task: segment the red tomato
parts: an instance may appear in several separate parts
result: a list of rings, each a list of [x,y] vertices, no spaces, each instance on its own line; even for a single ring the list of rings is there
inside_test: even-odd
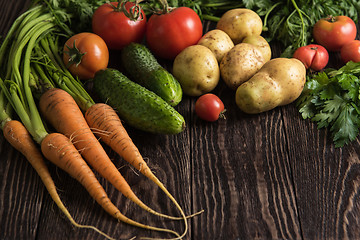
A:
[[[306,69],[311,69],[315,71],[319,71],[324,68],[327,64],[329,60],[329,55],[327,51],[323,46],[315,44],[309,44],[311,45],[304,46],[297,49],[294,53],[293,57],[299,59],[305,65]]]
[[[354,40],[349,43],[346,44],[342,47],[340,51],[341,59],[342,59],[344,63],[345,63],[349,62],[347,61],[360,62],[360,41],[358,40]]]
[[[114,49],[119,50],[127,45],[132,42],[141,42],[145,36],[146,26],[146,16],[143,10],[137,5],[133,2],[125,1],[125,6],[122,4],[118,5],[118,2],[106,3],[100,6],[94,13],[92,19],[92,31],[102,37],[108,46],[109,49]]]
[[[196,12],[190,8],[186,7],[179,7],[162,14],[154,14],[149,18],[147,26],[146,35],[147,42],[150,49],[155,55],[161,58],[173,60],[183,49],[198,42],[202,36],[203,32],[202,23]]]
[[[63,53],[63,61],[73,75],[77,76],[81,79],[88,79],[93,78],[96,72],[107,67],[109,60],[109,52],[106,44],[103,39],[94,33],[90,33],[84,32],[85,33],[80,33],[73,36],[67,40],[64,46]]]
[[[314,25],[313,32],[313,36],[317,43],[325,47],[329,51],[339,51],[343,45],[355,39],[357,32],[356,26],[353,20],[346,16],[338,16],[334,17],[330,17],[321,19]]]
[[[209,93],[203,95],[198,98],[195,104],[195,111],[198,116],[199,117],[204,120],[212,122],[224,117],[223,113],[225,112],[224,107],[224,105],[220,98],[213,94]]]

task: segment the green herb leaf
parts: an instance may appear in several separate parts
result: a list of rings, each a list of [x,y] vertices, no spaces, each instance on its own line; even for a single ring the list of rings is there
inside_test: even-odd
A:
[[[298,109],[304,119],[308,118],[317,123],[318,128],[325,128],[329,127],[332,137],[336,147],[341,147],[356,139],[359,133],[360,123],[360,101],[359,97],[360,87],[360,65],[350,62],[338,70],[331,69],[327,69],[323,72],[318,73],[314,75],[309,75],[303,91],[297,102]]]
[[[352,106],[348,104],[344,106],[343,105],[342,110],[330,129],[333,135],[333,139],[336,147],[341,147],[350,142],[355,140],[359,132],[359,125],[360,123],[359,118],[359,114],[355,112]]]

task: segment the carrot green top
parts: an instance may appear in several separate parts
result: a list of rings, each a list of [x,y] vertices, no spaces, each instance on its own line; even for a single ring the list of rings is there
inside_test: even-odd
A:
[[[31,134],[36,142],[41,143],[42,139],[48,134],[45,128],[37,107],[35,100],[38,94],[42,93],[48,89],[56,86],[63,89],[72,95],[82,110],[86,110],[95,103],[78,80],[73,77],[64,65],[59,55],[59,37],[68,37],[72,32],[68,26],[61,20],[62,15],[52,10],[51,6],[46,6],[38,4],[32,7],[17,18],[11,27],[0,48],[0,86],[7,99],[27,129]],[[6,115],[1,115],[2,119]]]

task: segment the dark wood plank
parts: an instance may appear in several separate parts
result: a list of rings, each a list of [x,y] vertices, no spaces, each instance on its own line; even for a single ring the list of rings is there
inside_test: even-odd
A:
[[[31,1],[29,0],[14,1],[10,2],[1,0],[3,1],[0,1],[0,14],[1,12],[0,19],[0,33],[2,37],[6,33],[7,33],[12,23],[20,14],[28,9],[30,5]]]
[[[221,82],[214,92],[223,100],[227,109],[227,119],[210,124],[197,118],[193,111],[196,98],[186,97],[177,108],[187,121],[187,129],[179,135],[167,136],[149,134],[125,126],[151,168],[183,207],[187,215],[203,209],[205,213],[189,220],[189,232],[184,239],[349,239],[360,239],[360,203],[360,151],[359,140],[343,148],[334,148],[327,130],[318,130],[315,124],[302,119],[293,103],[262,114],[248,115],[241,113],[234,101],[234,93]],[[16,151],[0,135],[0,239],[55,239],[105,239],[91,230],[73,228],[48,195],[36,173],[21,154]],[[62,199],[77,223],[94,225],[117,239],[128,239],[132,237],[172,237],[168,234],[142,230],[116,221],[101,209],[78,183],[62,171],[49,164],[50,170]],[[179,215],[174,206],[157,187],[131,168],[116,154],[105,147],[115,164],[141,199],[155,209],[173,215]],[[174,229],[180,233],[183,229],[183,222],[164,220],[147,213],[126,199],[101,177],[96,175],[111,199],[125,215],[135,220],[153,225]],[[30,0],[15,1],[11,2],[0,0],[0,33],[4,34],[19,13],[27,9]],[[331,66],[339,66],[339,59],[335,57]],[[205,31],[215,24],[205,24]],[[279,49],[274,48],[274,57],[279,53]]]
[[[359,158],[360,150],[359,140],[356,141],[349,145],[342,148],[335,148],[331,142],[328,130],[324,129],[318,130],[315,124],[302,120],[299,116],[295,108],[288,108],[284,117],[291,161],[291,169],[296,190],[297,202],[303,234],[305,239],[360,239],[359,223],[360,219],[360,162]]]
[[[16,151],[1,137],[0,140],[0,154],[1,158],[0,165],[0,217],[0,225],[1,239],[35,239],[41,209],[45,191],[40,179],[32,167],[20,153]]]
[[[264,114],[251,116],[240,113],[235,104],[233,91],[228,89],[221,83],[217,93],[224,101],[227,108],[226,120],[221,120],[217,123],[207,123],[195,118],[194,122],[192,147],[193,151],[191,158],[193,162],[193,200],[195,208],[203,208],[207,211],[198,218],[194,219],[195,228],[193,238],[197,239],[297,239],[301,237],[301,232],[298,220],[296,202],[290,169],[282,117],[279,109]]]

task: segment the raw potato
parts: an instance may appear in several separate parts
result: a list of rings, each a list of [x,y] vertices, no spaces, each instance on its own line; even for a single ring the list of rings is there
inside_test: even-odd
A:
[[[304,87],[306,79],[306,69],[302,63],[302,62],[294,58],[290,59],[286,58],[274,58],[266,63],[252,78],[240,86],[238,88],[236,92],[236,103],[241,110],[250,114],[254,114],[264,112],[272,109],[276,107],[288,104],[296,100],[300,95]]]
[[[218,22],[216,28],[222,30],[228,34],[233,41],[235,45],[242,42],[245,37],[253,35],[261,35],[263,24],[261,19],[259,15],[255,12],[249,9],[243,8],[233,9],[225,12]]]
[[[230,37],[223,31],[218,29],[215,29],[210,31],[203,35],[203,37],[199,40],[198,44],[201,45],[208,47],[214,54],[218,62],[220,63],[222,59],[227,52],[234,47],[234,44]]]
[[[243,39],[242,43],[249,43],[259,47],[260,51],[261,51],[265,62],[269,61],[271,59],[271,55],[272,55],[270,46],[266,39],[259,35],[252,35]]]
[[[194,45],[186,48],[179,54],[176,57],[173,64],[173,74],[178,81],[179,81],[184,93],[190,96],[199,96],[205,93],[212,91],[217,85],[219,81],[220,77],[219,65],[213,52],[208,48],[202,45]]]
[[[220,64],[221,77],[229,88],[236,90],[238,86],[250,79],[265,63],[265,61],[259,48],[251,44],[245,43],[239,43],[233,48],[225,55]]]

